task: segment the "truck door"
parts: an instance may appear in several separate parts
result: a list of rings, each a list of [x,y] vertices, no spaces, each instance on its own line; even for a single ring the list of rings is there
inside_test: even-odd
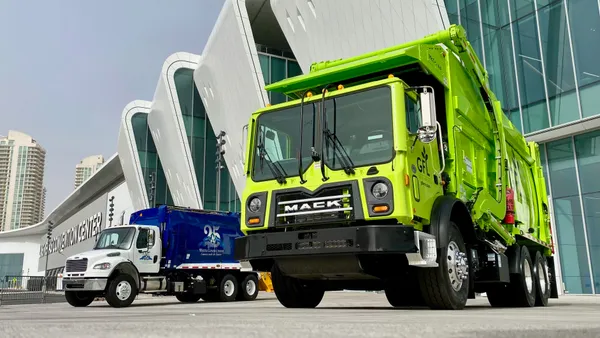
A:
[[[407,158],[410,194],[413,199],[413,204],[416,215],[429,221],[429,212],[435,200],[442,192],[440,172],[441,168],[439,149],[439,145],[442,141],[437,138],[433,142],[427,143],[422,142],[417,138],[417,133],[420,123],[420,114],[421,116],[419,97],[413,97],[405,93],[406,126],[408,130],[408,149]]]
[[[158,234],[158,228],[154,227],[140,227],[138,231],[138,235],[136,239],[134,253],[134,262],[140,273],[157,273],[160,267],[161,245]]]

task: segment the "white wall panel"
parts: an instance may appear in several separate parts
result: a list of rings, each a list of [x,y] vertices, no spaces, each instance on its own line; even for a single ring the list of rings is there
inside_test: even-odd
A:
[[[417,39],[448,27],[449,21],[443,0],[270,0],[273,11],[304,73],[308,72],[311,64],[315,62],[349,57]]]
[[[201,61],[201,56],[188,53],[181,52],[173,54],[164,62],[159,81],[157,86],[148,120],[150,129],[157,149],[158,154],[161,159],[167,182],[175,205],[199,209],[203,207],[193,165],[190,148],[182,116],[173,76],[178,69],[184,68],[195,69]]]
[[[136,113],[149,114],[152,102],[147,101],[137,100],[129,103],[124,109],[122,115],[118,141],[118,154],[129,192],[130,197],[134,207],[137,210],[144,209],[149,207],[148,195],[145,184],[142,168],[138,154],[136,141],[132,125],[131,119]]]
[[[242,130],[247,123],[252,112],[268,104],[268,97],[264,89],[264,81],[244,0],[226,0],[212,33],[205,47],[203,54],[203,60],[194,73],[194,79],[204,103],[207,114],[216,134],[223,129],[226,133],[225,158],[229,171],[237,192],[240,196],[246,182],[242,164],[244,152],[242,148],[244,140]]]

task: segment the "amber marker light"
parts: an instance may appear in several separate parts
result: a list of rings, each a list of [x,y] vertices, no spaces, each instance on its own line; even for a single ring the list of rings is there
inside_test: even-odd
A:
[[[379,213],[386,212],[390,209],[389,208],[387,205],[378,205],[373,207],[373,212]]]
[[[260,223],[260,218],[256,217],[252,218],[250,218],[247,223],[252,225]]]

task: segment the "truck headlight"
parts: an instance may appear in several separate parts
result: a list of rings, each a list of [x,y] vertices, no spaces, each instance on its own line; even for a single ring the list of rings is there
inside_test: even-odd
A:
[[[110,263],[102,263],[94,265],[93,269],[98,269],[103,270],[110,269],[111,266]]]
[[[262,204],[261,200],[257,197],[255,197],[251,199],[248,205],[249,210],[254,213],[258,212],[260,209]]]
[[[386,197],[388,193],[389,189],[387,185],[385,183],[379,182],[372,186],[371,192],[374,197],[378,199],[382,199]]]

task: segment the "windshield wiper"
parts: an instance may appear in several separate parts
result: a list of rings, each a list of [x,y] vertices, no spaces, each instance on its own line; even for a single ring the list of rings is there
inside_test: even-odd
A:
[[[336,104],[336,100],[337,99],[333,98],[333,121],[334,129],[333,133],[324,122],[323,129],[323,133],[327,138],[329,145],[329,141],[332,142],[333,150],[334,154],[333,155],[335,159],[336,153],[340,159],[343,168],[346,174],[350,175],[355,173],[354,168],[354,164],[349,155],[346,151],[341,142],[336,136],[337,116]],[[326,110],[327,109],[323,108],[323,118],[326,122]],[[325,181],[324,167],[324,163],[321,170]],[[339,153],[335,151],[339,149]],[[323,156],[326,157],[325,153]]]
[[[300,105],[300,133],[299,148],[297,160],[298,160],[298,173],[300,180],[300,184],[302,184],[306,183],[306,179],[305,181],[302,174],[302,167],[303,169],[302,160],[302,153],[303,137],[303,133],[304,119],[303,118],[304,100],[308,91],[307,89],[302,95],[302,97]]]
[[[274,164],[264,146],[264,142],[260,141],[257,147],[259,150],[260,164],[261,172],[264,164],[264,159],[266,155],[267,160],[267,164],[273,175],[277,180],[278,183],[282,184],[287,182],[285,178],[287,174],[279,162],[280,169]]]

